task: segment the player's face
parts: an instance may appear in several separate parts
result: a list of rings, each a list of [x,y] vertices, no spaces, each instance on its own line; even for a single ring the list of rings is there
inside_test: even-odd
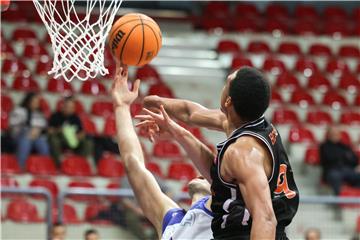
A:
[[[237,71],[235,71],[229,75],[228,76],[225,84],[222,90],[221,97],[221,111],[226,114],[227,112],[227,107],[225,105],[227,104],[225,104],[229,96],[229,87],[232,80],[236,77]]]
[[[189,189],[193,189],[194,191],[194,193],[199,192],[211,194],[210,188],[210,184],[209,183],[206,179],[201,176],[191,180],[188,184]]]

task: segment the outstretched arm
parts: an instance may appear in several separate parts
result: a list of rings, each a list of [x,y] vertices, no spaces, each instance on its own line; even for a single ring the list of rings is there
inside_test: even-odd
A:
[[[156,133],[166,132],[170,134],[170,137],[174,138],[184,149],[191,160],[192,160],[196,167],[202,175],[204,177],[211,183],[210,168],[215,156],[213,152],[203,143],[200,141],[186,129],[182,127],[170,118],[162,105],[161,105],[159,114],[152,112],[147,109],[143,110],[149,115],[140,115],[134,116],[138,119],[143,121],[136,125],[145,128],[150,128],[152,132],[152,138]]]
[[[193,126],[203,127],[215,130],[226,132],[227,130],[227,125],[226,116],[218,109],[209,109],[197,103],[190,101],[181,99],[177,99],[165,98],[152,95],[154,96],[148,96],[144,98],[144,107],[149,108],[147,109],[155,108],[159,109],[162,104],[169,115],[177,120],[185,123],[189,125],[195,125]]]
[[[128,73],[127,68],[121,68],[117,65],[117,73],[112,88],[112,95],[114,103],[117,130],[118,144],[125,167],[128,178],[139,204],[145,215],[154,226],[161,238],[162,222],[164,216],[169,209],[178,207],[178,205],[163,193],[151,172],[150,172],[145,168],[143,152],[139,140],[133,127],[130,111],[130,104],[137,98],[140,81],[136,80],[132,91],[128,90],[128,82],[127,84]]]

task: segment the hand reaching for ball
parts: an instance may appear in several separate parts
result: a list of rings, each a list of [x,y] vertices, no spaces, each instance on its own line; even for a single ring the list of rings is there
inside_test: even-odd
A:
[[[140,84],[140,80],[138,79],[134,82],[132,90],[129,90],[128,83],[128,67],[125,65],[121,65],[118,61],[117,63],[116,72],[113,84],[112,85],[111,93],[113,98],[114,105],[115,107],[122,106],[130,106],[135,100],[138,96],[138,93]]]

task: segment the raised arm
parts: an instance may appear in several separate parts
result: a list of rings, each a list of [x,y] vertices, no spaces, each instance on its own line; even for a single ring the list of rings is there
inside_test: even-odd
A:
[[[137,119],[144,120],[136,126],[148,128],[154,130],[154,134],[161,134],[161,132],[166,132],[183,147],[189,157],[193,162],[200,173],[211,183],[210,168],[215,156],[213,152],[204,144],[200,141],[187,130],[179,125],[169,117],[163,106],[161,105],[159,114],[152,112],[147,109],[143,110],[149,115],[140,115],[136,116]],[[155,124],[157,128],[153,128]]]
[[[177,99],[165,98],[157,96],[152,95],[144,98],[144,107],[149,109],[154,108],[160,109],[160,105],[163,105],[167,113],[173,118],[177,120],[193,126],[203,127],[215,130],[226,132],[227,130],[227,123],[226,116],[218,109],[209,109],[197,103],[190,101],[181,99]]]
[[[163,193],[151,172],[145,168],[143,152],[139,140],[133,127],[130,111],[130,104],[137,98],[140,81],[136,80],[132,91],[128,90],[128,85],[127,81],[128,75],[127,68],[121,68],[117,65],[117,71],[112,88],[112,95],[114,103],[117,130],[118,144],[125,167],[129,182],[135,194],[135,196],[144,214],[154,226],[156,229],[160,239],[161,235],[163,217],[169,209],[178,207],[178,205]]]
[[[229,147],[225,153],[222,163],[221,170],[221,174],[226,181],[237,183],[239,187],[245,202],[246,207],[249,211],[252,218],[251,239],[275,239],[277,221],[272,206],[271,196],[266,173],[264,167],[264,159],[269,158],[268,154],[256,140],[250,137],[244,137]]]

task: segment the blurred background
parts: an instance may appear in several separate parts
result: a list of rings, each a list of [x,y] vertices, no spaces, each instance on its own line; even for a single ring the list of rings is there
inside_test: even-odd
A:
[[[163,35],[163,46],[159,54],[148,66],[130,69],[130,80],[141,78],[141,95],[131,109],[133,116],[141,111],[142,97],[149,95],[182,98],[198,102],[210,108],[219,108],[220,93],[227,75],[233,70],[243,66],[255,66],[265,73],[272,85],[272,101],[266,115],[279,130],[290,159],[301,196],[299,211],[287,231],[289,239],[305,239],[306,233],[321,234],[321,239],[360,239],[360,166],[360,2],[297,2],[280,2],[146,1],[124,1],[118,16],[131,12],[141,12],[154,18],[160,25]],[[105,50],[105,64],[110,74],[83,82],[75,80],[69,83],[60,78],[56,79],[46,73],[51,69],[53,53],[50,38],[31,1],[13,1],[6,12],[1,13],[1,187],[26,191],[42,186],[50,193],[51,209],[44,195],[1,192],[1,239],[46,239],[47,234],[57,236],[65,235],[65,239],[84,239],[85,231],[90,230],[87,235],[98,235],[99,239],[156,239],[154,231],[132,197],[103,196],[110,189],[129,189],[115,138],[115,124],[109,92],[115,68],[109,49]],[[169,141],[150,142],[139,132],[148,167],[156,175],[162,189],[185,208],[189,206],[186,198],[187,182],[197,175],[186,154],[176,143]],[[221,133],[185,126],[202,141],[212,147],[227,137]],[[89,189],[93,196],[79,194],[78,187]],[[84,11],[79,4],[79,12]]]

